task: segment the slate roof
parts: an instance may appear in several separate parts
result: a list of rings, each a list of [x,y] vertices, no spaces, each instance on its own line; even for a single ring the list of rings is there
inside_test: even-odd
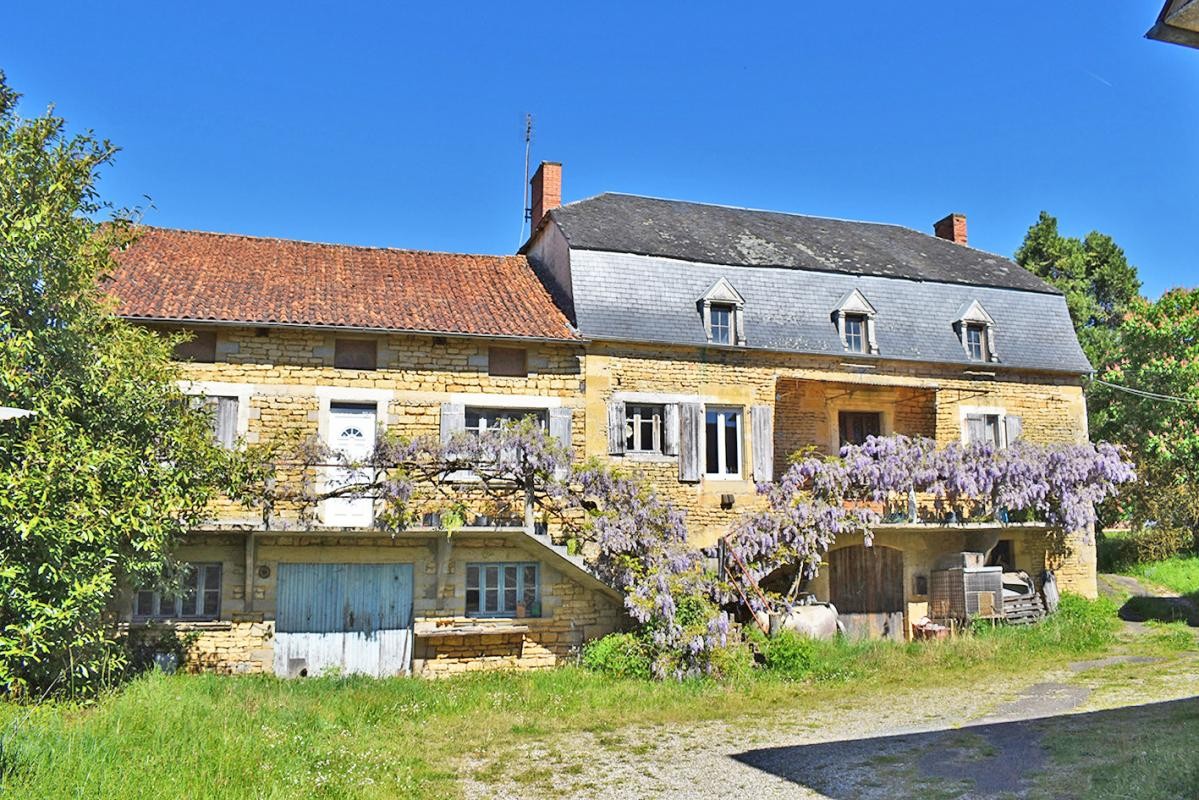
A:
[[[141,319],[339,327],[486,336],[569,340],[578,338],[523,256],[473,255],[326,244],[239,235],[144,227],[136,243],[117,255],[118,267],[106,285],[118,302],[118,313],[128,318]]]
[[[766,266],[1016,289],[1056,294],[1057,290],[1008,259],[897,225],[850,221],[611,193],[607,193],[553,209],[547,217],[558,224],[572,248],[661,256],[693,262],[739,266]]]
[[[874,357],[845,352],[832,314],[847,293],[857,288],[876,311],[878,358],[950,363],[981,369],[1001,367],[1083,374],[1091,369],[1077,341],[1063,295],[903,279],[765,267],[724,266],[633,254],[571,249],[570,264],[575,322],[581,334],[591,339],[704,346],[708,344],[697,303],[714,281],[724,276],[744,298],[743,316],[746,348],[848,357],[856,360]],[[958,310],[977,299],[993,319],[998,363],[969,361],[954,326]]]

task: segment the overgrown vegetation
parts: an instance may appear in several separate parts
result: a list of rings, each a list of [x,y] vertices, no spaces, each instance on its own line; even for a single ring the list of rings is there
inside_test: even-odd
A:
[[[905,691],[972,684],[983,667],[989,676],[1016,675],[1033,663],[1046,668],[1105,650],[1116,623],[1111,605],[1065,597],[1061,613],[1038,627],[986,629],[953,641],[907,644],[874,641],[801,643],[788,637],[772,657],[776,668],[737,672],[724,681],[700,678],[679,682],[615,677],[573,667],[538,673],[487,673],[443,680],[334,678],[282,681],[275,678],[147,675],[92,707],[50,703],[34,709],[0,704],[0,730],[26,712],[31,715],[9,739],[0,761],[4,791],[23,798],[105,797],[117,800],[144,796],[148,781],[159,797],[456,797],[457,769],[463,757],[487,755],[515,741],[640,724],[668,724],[751,717],[758,722],[783,708],[791,716],[850,695],[864,702]],[[638,652],[634,636],[606,638],[609,665]],[[647,663],[642,656],[636,669],[646,675]]]
[[[213,443],[207,416],[190,407],[174,382],[179,377],[170,359],[172,343],[114,317],[99,285],[113,264],[112,252],[130,241],[129,215],[106,207],[96,193],[97,170],[110,162],[116,148],[89,135],[68,135],[63,120],[49,113],[28,120],[17,116],[17,96],[0,75],[0,405],[20,408],[34,415],[0,422],[0,696],[38,696],[47,693],[89,693],[123,671],[125,661],[106,611],[121,583],[161,581],[171,573],[170,549],[182,534],[200,522],[206,505],[233,473],[231,456]]]

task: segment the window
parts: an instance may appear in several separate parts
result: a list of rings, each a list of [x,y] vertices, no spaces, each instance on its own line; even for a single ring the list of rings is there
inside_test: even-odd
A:
[[[844,325],[845,340],[847,349],[852,352],[863,353],[867,352],[867,335],[866,331],[867,316],[858,314],[850,314],[845,316]]]
[[[343,339],[339,338],[335,340],[334,366],[337,368],[359,370],[375,370],[377,366],[377,346],[375,340],[361,339]]]
[[[627,433],[626,452],[663,453],[663,433],[664,405],[628,405],[626,412],[626,427]]]
[[[488,353],[488,374],[492,376],[519,377],[527,377],[528,373],[527,362],[527,350],[523,348],[497,347],[490,347]]]
[[[742,445],[742,413],[741,409],[723,408],[715,408],[706,410],[706,465],[705,472],[709,477],[726,478],[737,478],[741,477]]]
[[[218,563],[194,563],[186,565],[179,595],[164,595],[160,590],[140,589],[135,593],[133,615],[135,619],[217,619],[220,613],[222,565]]]
[[[195,407],[201,408],[210,415],[210,423],[214,440],[226,448],[233,448],[238,435],[238,416],[239,398],[234,396],[209,396],[207,397],[193,397],[191,401]]]
[[[954,327],[967,358],[972,361],[991,362],[998,361],[995,344],[995,322],[979,301],[975,300],[964,305],[958,310]]]
[[[545,410],[475,407],[466,407],[465,412],[465,427],[467,431],[478,433],[488,430],[497,430],[503,425],[516,423],[525,418],[532,418],[544,429],[546,422],[546,414]]]
[[[1003,447],[1001,418],[999,414],[969,414],[966,418],[966,443],[971,444],[982,442],[990,443],[996,448]]]
[[[201,363],[213,363],[216,359],[216,332],[212,330],[189,331],[184,332],[193,335],[190,340],[176,345],[173,352],[173,358],[178,361],[187,361]]]
[[[712,304],[710,311],[710,329],[709,333],[711,341],[716,344],[732,344],[732,338],[734,307],[730,305],[718,304]]]
[[[746,301],[727,278],[721,277],[697,300],[697,308],[701,314],[705,334],[709,342],[720,345],[739,345],[745,343],[743,312]]]
[[[881,414],[877,412],[859,412],[841,411],[839,415],[839,425],[840,441],[842,445],[848,444],[859,445],[863,444],[869,436],[881,436]]]
[[[971,360],[982,361],[987,360],[988,351],[986,343],[986,328],[983,324],[971,323],[966,325],[965,332],[965,344],[968,356]]]
[[[518,604],[523,605],[524,615],[531,616],[540,616],[539,583],[539,565],[535,563],[467,563],[466,584],[466,615],[475,617],[496,616],[517,616]]]

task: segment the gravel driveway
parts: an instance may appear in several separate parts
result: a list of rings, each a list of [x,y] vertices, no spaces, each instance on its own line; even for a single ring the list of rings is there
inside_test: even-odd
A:
[[[577,797],[582,798],[821,798],[835,800],[887,800],[953,798],[1069,798],[1069,775],[1062,775],[1060,787],[1045,783],[1049,758],[1042,743],[1046,734],[1150,725],[1182,704],[1192,703],[1199,710],[1199,665],[1190,653],[1165,660],[1123,656],[1073,664],[1068,669],[1036,673],[998,683],[984,676],[970,689],[911,691],[880,699],[859,699],[848,693],[839,705],[793,712],[781,707],[771,719],[653,727],[633,727],[605,733],[583,733],[520,744],[491,763],[477,761],[465,764],[467,798]]]

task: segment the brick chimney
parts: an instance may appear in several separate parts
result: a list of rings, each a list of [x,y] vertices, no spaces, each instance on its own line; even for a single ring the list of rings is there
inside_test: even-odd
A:
[[[542,161],[531,181],[531,224],[530,231],[536,231],[539,224],[545,214],[561,205],[562,164],[558,162],[548,162]]]
[[[967,245],[967,223],[965,214],[951,213],[934,224],[934,230],[935,236],[962,245]]]

